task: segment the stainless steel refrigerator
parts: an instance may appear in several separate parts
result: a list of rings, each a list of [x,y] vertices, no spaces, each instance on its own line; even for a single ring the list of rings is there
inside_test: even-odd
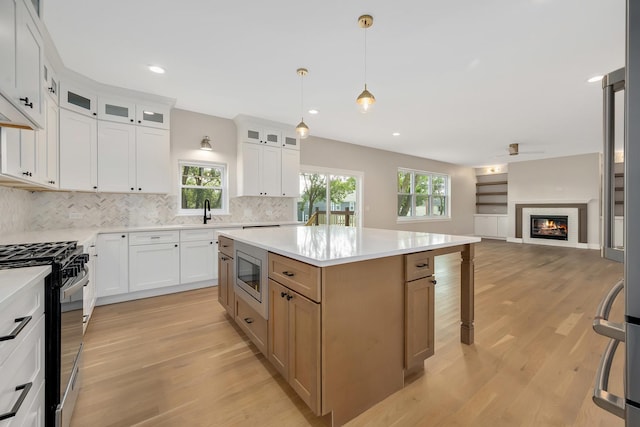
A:
[[[640,421],[640,3],[636,0],[627,0],[626,21],[626,50],[625,67],[609,74],[603,79],[604,105],[603,256],[624,263],[624,278],[612,288],[600,304],[594,322],[594,328],[598,333],[609,337],[610,341],[602,357],[594,389],[594,402],[606,410],[624,419],[626,427],[640,427]],[[620,343],[624,343],[625,353],[625,396],[617,396],[608,392],[609,374],[615,353]],[[623,322],[617,323],[609,318],[609,312],[618,294],[624,294],[625,317]],[[624,163],[623,172],[616,170],[616,127],[620,133],[624,129],[623,147]],[[624,94],[624,126],[616,122],[616,95]],[[622,241],[616,238],[616,232],[623,223]],[[621,187],[617,181],[624,181]]]

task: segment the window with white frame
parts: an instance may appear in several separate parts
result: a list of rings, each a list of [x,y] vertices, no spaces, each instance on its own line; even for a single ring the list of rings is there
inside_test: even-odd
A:
[[[179,207],[178,212],[181,214],[194,214],[202,215],[205,204],[205,200],[209,200],[212,214],[223,214],[227,213],[227,203],[228,197],[226,173],[226,165],[222,164],[203,162],[179,161],[180,170],[179,191]]]
[[[397,215],[399,219],[423,219],[446,218],[450,218],[450,210],[449,206],[450,198],[450,180],[448,175],[408,169],[399,168],[397,175]]]

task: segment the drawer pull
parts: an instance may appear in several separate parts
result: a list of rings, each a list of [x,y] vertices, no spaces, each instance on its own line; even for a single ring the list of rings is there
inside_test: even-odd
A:
[[[294,296],[289,294],[288,293],[286,297],[288,301],[289,301],[294,298]]]
[[[433,279],[431,281],[435,286],[437,284],[437,280]]]
[[[281,292],[281,298],[283,298],[287,296],[287,293],[285,292]]]
[[[252,318],[248,317],[243,319],[245,320],[244,321],[249,324],[253,323],[254,320]]]
[[[426,263],[420,263],[422,264],[418,264],[417,263],[416,268],[423,268],[428,267],[428,264]]]
[[[160,236],[151,236],[150,239],[160,239]]]
[[[21,406],[30,390],[32,386],[32,382],[30,382],[25,384],[17,386],[14,391],[22,391],[18,399],[14,405],[9,412],[0,415],[0,420],[8,419],[15,416],[18,412]]]
[[[19,323],[13,331],[8,335],[0,337],[0,341],[3,341],[15,339],[21,331],[29,322],[32,318],[32,316],[28,316],[24,317],[15,319],[15,322],[19,322]]]
[[[285,272],[281,273],[288,277],[293,277],[295,274],[291,272],[287,271],[283,271]]]

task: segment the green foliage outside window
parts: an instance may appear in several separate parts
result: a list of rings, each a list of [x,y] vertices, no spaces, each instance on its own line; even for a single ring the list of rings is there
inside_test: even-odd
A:
[[[203,209],[205,200],[208,199],[211,205],[211,209],[223,209],[224,175],[224,171],[223,167],[197,165],[193,164],[181,164],[181,209]]]
[[[438,217],[444,217],[449,216],[448,209],[448,176],[418,171],[399,169],[397,175],[397,216],[405,218]]]

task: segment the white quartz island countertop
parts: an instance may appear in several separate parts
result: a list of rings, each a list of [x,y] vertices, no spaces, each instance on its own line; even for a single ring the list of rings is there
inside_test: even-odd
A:
[[[481,242],[479,237],[368,228],[336,226],[299,226],[295,227],[237,230],[220,230],[219,234],[229,238],[316,266],[323,267],[365,260]]]

